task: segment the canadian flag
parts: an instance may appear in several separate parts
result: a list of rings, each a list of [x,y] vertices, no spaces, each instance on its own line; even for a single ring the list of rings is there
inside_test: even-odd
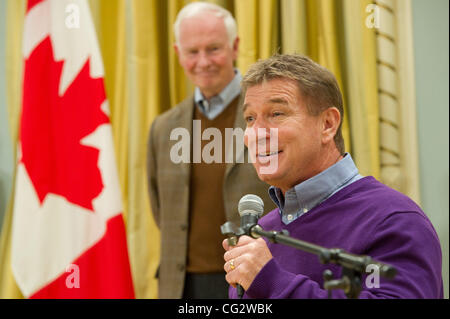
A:
[[[24,296],[30,298],[135,298],[128,255],[119,184],[115,159],[109,113],[104,86],[104,69],[87,0],[29,0],[25,19],[23,48],[24,68],[22,108],[12,232],[12,268],[15,279]]]

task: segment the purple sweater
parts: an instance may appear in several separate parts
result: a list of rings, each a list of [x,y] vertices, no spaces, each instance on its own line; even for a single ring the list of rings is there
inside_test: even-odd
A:
[[[259,224],[266,230],[276,230],[287,229],[292,237],[329,248],[341,248],[350,253],[370,256],[376,260],[390,264],[397,268],[397,276],[391,280],[380,277],[379,288],[368,288],[365,283],[366,275],[362,277],[362,290],[358,298],[443,298],[443,286],[441,272],[442,257],[439,239],[431,223],[424,213],[411,199],[379,182],[372,177],[365,177],[344,188],[288,225],[282,223],[278,207],[259,220]],[[243,298],[327,298],[327,292],[323,287],[322,273],[326,269],[332,270],[335,279],[341,277],[341,267],[334,264],[321,265],[318,256],[280,244],[267,243],[273,257],[256,276]],[[346,298],[345,293],[341,290],[333,290],[331,298]],[[229,298],[237,298],[236,289],[230,286]]]

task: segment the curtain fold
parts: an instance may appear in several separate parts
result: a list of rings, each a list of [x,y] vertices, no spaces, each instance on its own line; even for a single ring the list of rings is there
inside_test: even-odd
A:
[[[385,22],[380,24],[380,27],[376,34],[378,55],[377,67],[379,76],[379,81],[378,85],[379,89],[380,111],[380,151],[381,155],[380,174],[381,181],[390,186],[397,189],[402,189],[404,186],[404,180],[402,172],[402,163],[400,127],[399,119],[401,107],[399,100],[399,87],[397,69],[398,50],[397,49],[397,37],[395,15],[395,5],[393,1],[386,0],[380,8],[380,20]]]
[[[90,5],[97,32],[105,70],[105,87],[110,109],[110,119],[113,132],[114,144],[117,161],[118,172],[124,206],[124,210],[123,215],[126,223],[128,211],[128,199],[127,192],[128,188],[127,173],[128,161],[127,154],[128,140],[127,130],[128,132],[127,81],[127,69],[126,58],[127,38],[125,0],[90,0]]]
[[[343,94],[344,106],[344,115],[342,127],[342,133],[345,141],[346,151],[352,152],[352,146],[350,137],[349,118],[349,113],[343,80],[342,69],[342,62],[348,61],[340,55],[341,50],[340,46],[342,42],[342,26],[338,24],[338,19],[342,1],[316,0],[306,0],[308,43],[308,51],[307,55],[317,62],[331,71],[335,76]]]
[[[280,5],[281,27],[281,43],[282,53],[286,54],[293,53],[304,54],[305,56],[308,52],[307,16],[306,7],[306,0],[281,0]]]
[[[349,123],[351,133],[351,152],[361,175],[372,175],[378,179],[380,175],[379,132],[379,122],[378,87],[376,43],[374,28],[360,27],[365,26],[366,14],[365,8],[372,2],[368,0],[359,1],[345,0],[342,7],[342,20],[343,56],[346,60],[341,63],[344,73],[343,77]]]
[[[6,79],[6,96],[9,126],[12,143],[14,159],[13,163],[16,163],[17,155],[17,146],[19,118],[21,113],[22,93],[22,34],[25,9],[25,0],[7,0],[6,27]],[[7,207],[0,236],[0,298],[23,298],[23,297],[15,281],[12,273],[11,256],[11,242],[13,202],[15,185],[16,169],[15,164],[11,182],[12,188]]]
[[[165,46],[165,51],[168,55],[168,62],[170,105],[163,107],[172,107],[181,102],[188,94],[193,92],[193,88],[189,83],[187,78],[184,74],[183,70],[179,63],[173,46],[175,42],[175,39],[173,27],[177,14],[184,6],[193,1],[173,0],[165,2],[167,6],[165,17],[165,29],[166,30],[165,36],[168,41]]]
[[[128,77],[130,90],[129,95],[129,140],[128,195],[129,207],[128,232],[130,248],[130,254],[135,280],[136,295],[140,298],[157,298],[157,285],[155,275],[159,261],[159,232],[154,222],[151,214],[147,188],[146,165],[147,139],[150,125],[154,117],[170,107],[170,97],[164,93],[169,91],[167,74],[168,72],[167,47],[165,16],[166,7],[164,2],[139,0],[130,2],[131,43],[128,54],[130,71]]]
[[[396,24],[398,43],[397,42],[398,53],[396,58],[398,71],[399,93],[399,102],[401,106],[400,117],[399,121],[401,130],[400,135],[402,138],[401,148],[403,172],[404,179],[402,191],[413,199],[417,203],[421,206],[419,163],[419,153],[416,106],[416,97],[414,93],[416,92],[414,62],[414,54],[412,10],[412,4],[410,0],[401,0],[395,2]]]
[[[243,75],[245,74],[251,64],[259,59],[259,50],[258,23],[259,20],[258,15],[259,0],[249,0],[243,1],[235,0],[234,6],[235,10],[234,15],[238,25],[238,35],[240,39],[239,48],[239,54],[237,60],[237,66]]]
[[[6,213],[4,218],[2,230],[0,237],[0,255],[1,259],[0,268],[0,299],[10,298],[15,299],[22,299],[23,296],[19,289],[13,276],[12,270],[11,257],[11,245],[12,221],[13,203],[12,198],[14,198],[14,188],[15,184],[13,181],[11,194]],[[14,176],[15,178],[15,171]]]
[[[208,0],[230,10],[237,20],[240,42],[239,55],[236,65],[244,75],[252,63],[275,53],[299,53],[307,55],[333,72],[343,92],[344,104],[343,134],[347,151],[351,152],[362,174],[381,178],[387,174],[389,165],[401,166],[402,155],[397,153],[399,140],[388,138],[399,133],[389,131],[397,121],[399,107],[394,99],[397,77],[392,77],[391,64],[396,61],[395,50],[391,50],[392,40],[381,31],[366,26],[367,6],[373,2],[369,0]],[[157,298],[157,281],[154,276],[159,263],[159,232],[153,220],[148,199],[146,173],[146,146],[150,125],[156,116],[173,107],[193,91],[193,87],[184,74],[174,50],[173,24],[179,10],[193,0],[89,0],[100,43],[105,69],[105,85],[110,108],[117,163],[124,207],[129,253],[137,298]],[[21,48],[25,0],[7,0],[7,22],[6,55],[8,119],[14,147],[16,147],[21,100],[22,57]],[[10,262],[10,236],[12,204],[10,200],[3,226],[0,242],[0,297],[17,298],[21,296],[12,276]],[[388,22],[395,23],[395,17],[391,17]],[[402,184],[394,184],[402,191]]]

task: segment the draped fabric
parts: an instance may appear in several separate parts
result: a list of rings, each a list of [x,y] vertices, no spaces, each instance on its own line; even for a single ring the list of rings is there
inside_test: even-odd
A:
[[[12,138],[13,154],[16,154],[18,135],[18,126],[21,107],[22,87],[22,74],[23,66],[21,48],[22,37],[25,8],[25,1],[8,0],[6,8],[7,25],[6,32],[6,77],[9,81],[6,81],[6,94],[8,119],[10,134]],[[22,294],[16,284],[12,274],[11,253],[12,214],[13,208],[13,203],[16,175],[14,171],[12,182],[12,191],[10,195],[3,222],[2,230],[0,236],[0,298],[22,298]],[[14,162],[16,162],[16,156],[14,156]],[[15,171],[17,166],[13,165]]]
[[[373,13],[370,0],[211,0],[230,10],[237,20],[240,43],[239,57],[236,65],[244,75],[253,62],[276,53],[298,53],[307,55],[333,72],[343,92],[345,114],[343,124],[343,134],[347,151],[351,152],[361,174],[389,181],[394,177],[409,183],[388,183],[408,195],[415,194],[414,199],[418,200],[417,154],[411,151],[404,157],[405,133],[401,121],[395,122],[394,116],[415,112],[415,105],[400,104],[412,99],[392,98],[393,94],[383,94],[393,90],[404,76],[402,72],[405,68],[397,68],[399,50],[386,51],[385,47],[392,47],[392,42],[383,29],[390,28],[396,32],[410,33],[411,26],[395,24],[397,17],[394,13],[380,28],[367,25]],[[137,298],[157,298],[157,282],[155,275],[159,261],[159,232],[151,215],[146,182],[146,145],[150,124],[155,117],[183,100],[194,89],[184,75],[174,51],[173,25],[177,12],[191,0],[89,0],[99,40],[105,68],[105,83],[111,111],[111,119],[123,201],[130,259]],[[22,63],[21,46],[25,0],[7,0],[7,35],[6,39],[7,105],[12,144],[16,146],[21,100]],[[10,231],[12,204],[10,200],[3,225],[0,243],[0,297],[13,298],[21,297],[20,292],[15,285],[10,266]],[[377,9],[390,10],[390,1],[377,1]],[[408,138],[408,149],[416,147],[416,138]],[[386,76],[385,67],[390,72],[395,69],[397,76]],[[412,50],[411,43],[403,43],[403,50]],[[399,167],[392,175],[388,167]],[[405,5],[411,0],[398,0]],[[393,142],[397,148],[391,152]]]
[[[415,104],[414,70],[408,66],[413,59],[412,38],[411,3],[406,1],[383,0],[378,5],[381,23],[376,35],[378,86],[380,142],[380,178],[386,184],[407,194],[417,202],[420,202],[419,184],[418,153]]]

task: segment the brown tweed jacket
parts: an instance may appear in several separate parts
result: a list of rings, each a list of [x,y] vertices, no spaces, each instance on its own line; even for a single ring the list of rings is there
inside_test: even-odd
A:
[[[148,186],[152,212],[161,233],[161,256],[158,276],[159,282],[159,298],[182,298],[185,275],[188,239],[190,167],[190,163],[182,163],[176,164],[171,161],[170,149],[181,140],[170,140],[170,135],[173,129],[181,127],[187,129],[192,137],[192,126],[194,106],[194,100],[192,95],[172,109],[157,117],[152,124],[148,141],[147,160]],[[224,206],[227,219],[239,225],[238,203],[242,196],[249,193],[259,195],[265,203],[265,213],[275,208],[268,195],[268,185],[259,180],[251,163],[228,163],[226,167],[223,189]],[[243,107],[243,99],[241,95],[236,115],[235,126],[244,130],[246,126],[242,113]],[[247,148],[235,158],[247,158]]]

